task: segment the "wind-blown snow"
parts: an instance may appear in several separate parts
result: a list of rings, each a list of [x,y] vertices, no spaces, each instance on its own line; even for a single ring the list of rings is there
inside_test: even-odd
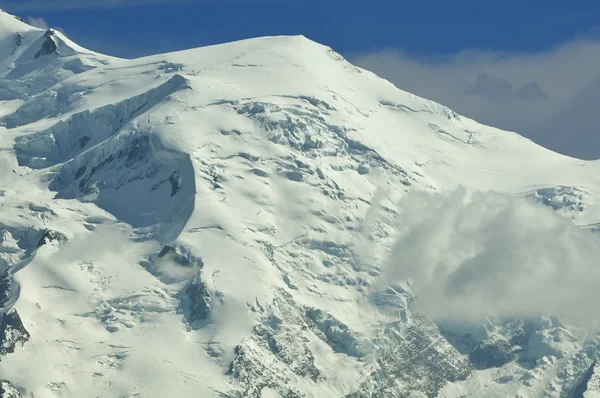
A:
[[[565,396],[576,391],[592,392],[600,340],[594,331],[556,313],[593,319],[598,280],[594,265],[600,210],[600,163],[561,157],[515,134],[483,126],[444,107],[402,91],[367,71],[354,67],[333,50],[300,37],[269,37],[132,60],[114,59],[82,49],[57,32],[37,30],[1,12],[0,16],[0,389],[26,397],[356,397],[442,396],[447,397]]]

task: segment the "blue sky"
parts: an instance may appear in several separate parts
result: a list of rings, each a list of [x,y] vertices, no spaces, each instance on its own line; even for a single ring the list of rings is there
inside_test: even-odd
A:
[[[80,45],[99,52],[122,57],[135,57],[266,35],[299,34],[332,47],[354,63],[373,71],[405,90],[441,103],[480,122],[520,133],[549,148],[573,156],[589,159],[600,158],[600,113],[596,110],[600,96],[600,2],[588,0],[574,2],[551,0],[543,1],[497,1],[299,0],[0,0],[0,8],[21,16],[38,26],[58,27]]]
[[[72,39],[87,47],[113,55],[128,57],[188,48],[257,36],[287,34],[303,34],[316,41],[330,45],[341,53],[348,54],[394,48],[413,54],[433,55],[450,54],[465,49],[477,49],[528,52],[543,50],[572,38],[597,33],[600,16],[600,2],[587,1],[569,2],[552,0],[544,2],[510,0],[499,2],[465,0],[454,2],[447,1],[347,0],[188,0],[0,0],[0,7],[25,17],[43,18],[49,25],[62,27]]]

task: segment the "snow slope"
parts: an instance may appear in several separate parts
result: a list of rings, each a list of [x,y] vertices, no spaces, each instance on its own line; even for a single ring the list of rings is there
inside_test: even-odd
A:
[[[402,260],[390,255],[404,219],[395,202],[414,192],[448,194],[461,185],[471,192],[493,190],[550,208],[542,217],[564,217],[594,243],[593,227],[600,222],[600,163],[564,157],[538,146],[519,135],[478,124],[438,104],[407,94],[367,71],[352,66],[336,52],[302,37],[268,37],[131,60],[112,58],[80,48],[58,32],[37,30],[0,12],[0,239],[1,303],[0,396],[45,397],[419,397],[530,397],[587,394],[599,346],[596,334],[551,313],[495,317],[490,314],[486,321],[457,323],[421,312],[410,282],[390,278],[389,266],[402,267]]]

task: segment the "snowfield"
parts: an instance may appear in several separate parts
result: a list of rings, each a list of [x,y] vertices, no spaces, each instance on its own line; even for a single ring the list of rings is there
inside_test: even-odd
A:
[[[59,32],[35,29],[0,10],[0,397],[250,397],[254,398],[339,397],[600,397],[599,351],[600,249],[600,163],[569,158],[544,149],[515,133],[484,126],[435,103],[406,93],[370,72],[354,67],[331,49],[301,37],[268,37],[131,60],[118,59],[82,49]]]

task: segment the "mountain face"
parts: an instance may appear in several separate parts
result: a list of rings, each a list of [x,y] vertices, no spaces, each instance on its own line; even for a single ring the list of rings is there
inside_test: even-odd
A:
[[[478,124],[440,105],[402,91],[367,71],[354,67],[334,51],[302,37],[269,37],[132,60],[115,59],[80,48],[59,32],[37,30],[0,11],[0,397],[453,397],[590,397],[597,393],[597,361],[600,339],[557,317],[489,316],[485,322],[458,323],[432,317],[419,309],[417,296],[406,281],[385,278],[390,262],[401,268],[403,259],[389,256],[398,231],[396,199],[414,192],[445,194],[460,185],[474,191],[493,190],[525,198],[591,231],[599,218],[600,164],[564,157],[539,147],[518,135]]]

